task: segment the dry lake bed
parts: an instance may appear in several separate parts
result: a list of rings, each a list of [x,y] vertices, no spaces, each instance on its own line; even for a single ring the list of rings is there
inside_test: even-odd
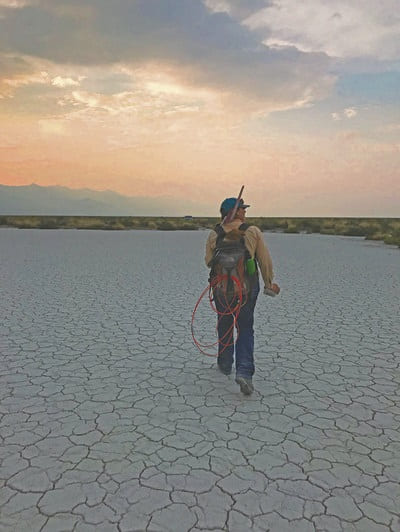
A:
[[[312,235],[265,234],[282,294],[274,299],[260,295],[256,309],[256,392],[250,397],[242,396],[233,378],[217,372],[214,359],[199,354],[190,337],[191,312],[209,276],[203,260],[207,231],[184,232],[130,231],[123,232],[1,229],[0,234],[0,522],[0,531],[26,532],[225,531],[235,532],[336,531],[379,532],[400,530],[400,250],[358,238]]]

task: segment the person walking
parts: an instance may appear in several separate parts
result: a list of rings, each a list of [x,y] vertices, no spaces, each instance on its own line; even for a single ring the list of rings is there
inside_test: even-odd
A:
[[[221,222],[210,232],[206,244],[205,261],[210,270],[210,281],[213,288],[213,298],[218,314],[218,349],[217,364],[220,371],[225,375],[230,375],[235,357],[236,382],[240,387],[241,392],[246,395],[251,395],[254,390],[252,379],[255,371],[254,360],[254,310],[260,289],[259,278],[259,270],[264,282],[264,293],[270,295],[278,295],[281,289],[277,284],[272,282],[274,277],[273,266],[269,252],[259,228],[245,223],[246,210],[250,205],[245,204],[243,200],[231,197],[224,200],[220,206]],[[241,292],[237,290],[239,265],[235,271],[235,277],[230,283],[230,291],[227,287],[230,281],[219,282],[219,279],[228,279],[230,274],[223,276],[217,277],[221,270],[221,258],[230,255],[240,264],[240,248],[245,259],[241,261],[245,265]],[[238,330],[238,334],[234,342],[234,332],[235,324]],[[233,220],[226,223],[227,217]],[[232,313],[234,307],[238,310]]]

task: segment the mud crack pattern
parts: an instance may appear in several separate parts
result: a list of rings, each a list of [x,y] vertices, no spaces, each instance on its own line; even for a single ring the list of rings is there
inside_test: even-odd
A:
[[[0,231],[1,332],[0,347],[0,530],[24,532],[231,531],[320,531],[379,532],[400,530],[400,447],[399,250],[359,239],[309,235],[265,234],[282,289],[279,299],[260,296],[256,309],[256,392],[250,397],[242,396],[233,378],[218,374],[213,360],[198,354],[190,338],[190,314],[208,276],[203,261],[206,232],[159,232],[45,231],[4,229]]]

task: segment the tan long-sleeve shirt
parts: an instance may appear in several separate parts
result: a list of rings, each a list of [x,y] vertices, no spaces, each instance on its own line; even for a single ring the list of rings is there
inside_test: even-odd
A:
[[[254,226],[249,226],[244,235],[244,243],[251,257],[256,259],[265,285],[266,287],[270,287],[274,276],[272,261],[267,247],[264,241],[262,233],[258,227]],[[206,244],[206,248],[205,261],[207,266],[210,267],[210,263],[213,257],[213,253],[215,249],[217,237],[217,233],[213,230],[209,234]],[[224,225],[223,228],[226,234],[232,231],[237,231],[239,227],[243,222],[237,219],[232,222]]]

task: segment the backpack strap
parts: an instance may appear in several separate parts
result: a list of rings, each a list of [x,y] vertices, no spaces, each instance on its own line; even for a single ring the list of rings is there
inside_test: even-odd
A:
[[[250,225],[246,223],[242,223],[239,227],[238,229],[243,233],[242,237],[242,241],[244,245],[244,236],[246,231],[250,226]],[[246,249],[246,253],[247,259],[250,259],[251,257],[249,252],[247,248]],[[257,268],[257,264],[256,262],[256,266]]]
[[[214,229],[218,236],[225,235],[225,232],[221,224],[217,224]]]
[[[217,234],[216,247],[224,238],[226,233],[225,232],[221,224],[217,224],[214,229]]]
[[[239,226],[238,230],[242,233],[241,241],[243,244],[243,246],[245,242],[244,238],[246,230],[251,226],[247,225],[249,224],[243,223]],[[246,252],[248,256],[250,256],[248,251],[246,247]]]

